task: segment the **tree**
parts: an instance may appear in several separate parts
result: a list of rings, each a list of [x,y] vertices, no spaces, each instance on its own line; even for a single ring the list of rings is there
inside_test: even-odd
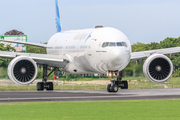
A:
[[[24,35],[24,33],[20,31],[14,29],[12,30],[7,32],[3,35]]]
[[[161,43],[151,42],[150,44],[146,44],[138,42],[132,45],[132,51],[134,52],[143,51],[159,49],[166,48],[175,47],[179,47],[180,45],[180,37],[178,38],[170,38],[168,37],[162,41],[159,42]],[[171,60],[175,69],[174,72],[173,76],[175,77],[179,77],[180,75],[180,53],[177,53],[172,56],[168,55],[167,55]],[[136,69],[136,73],[140,75],[141,75],[140,72],[141,74],[143,70],[142,67],[145,60],[144,58],[142,61],[142,64],[138,67],[135,62],[130,62],[128,66],[125,69],[125,70],[128,75],[128,76],[132,76],[133,72],[133,69]]]
[[[138,42],[132,45],[132,52],[143,51],[147,50],[146,44],[139,42]]]
[[[0,51],[15,51],[15,49],[9,45],[5,46],[4,45],[3,43],[0,43]],[[7,67],[10,61],[10,59],[0,57],[0,67]]]
[[[160,44],[156,42],[151,42],[150,44],[146,44],[147,48],[147,50],[162,49],[160,48],[162,48]]]
[[[47,48],[38,47],[29,45],[25,45],[26,47],[27,53],[32,53],[43,54],[47,54],[46,49]],[[44,42],[44,44],[45,44],[45,43]]]

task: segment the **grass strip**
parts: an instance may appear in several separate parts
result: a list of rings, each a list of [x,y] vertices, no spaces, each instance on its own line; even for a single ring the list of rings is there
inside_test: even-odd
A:
[[[180,112],[180,99],[173,99],[169,100],[147,100],[113,101],[90,101],[68,102],[49,102],[17,103],[4,103],[0,104],[1,111],[0,114],[0,120],[55,120],[108,120],[143,120],[176,120],[180,119],[179,110]]]

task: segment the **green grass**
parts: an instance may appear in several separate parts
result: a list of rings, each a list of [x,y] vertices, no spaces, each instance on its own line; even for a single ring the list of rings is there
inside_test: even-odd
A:
[[[110,78],[97,78],[99,77],[95,78],[83,78],[79,77],[75,79],[69,79],[67,80],[67,78],[60,78],[57,80],[61,80],[66,81],[64,80],[70,81],[86,81],[99,80],[110,80]],[[147,78],[143,77],[123,77],[123,80],[147,80]],[[113,78],[116,79],[116,77]]]
[[[122,80],[139,80],[137,81],[143,80],[147,80],[147,78],[143,77],[123,77]]]
[[[57,80],[66,81],[86,81],[99,80],[110,80],[110,78],[84,78],[78,77],[80,78],[77,78],[73,79],[75,78],[70,79],[64,78],[60,78]]]
[[[73,81],[91,81],[99,79],[100,78],[78,78]],[[101,80],[104,80],[104,78],[101,78]],[[105,80],[106,80],[106,79],[105,78]]]
[[[136,78],[132,77],[127,77],[129,78],[123,78],[123,80],[127,80],[131,82],[130,83],[128,86],[129,88],[127,89],[144,89],[161,88],[166,88],[164,87],[173,88],[180,88],[180,78],[172,78],[166,82],[164,83],[159,84],[149,81],[145,78],[137,77]],[[103,89],[105,90],[107,85],[99,85],[87,84],[83,84],[81,85],[54,85],[54,90],[98,90]],[[36,86],[31,86],[31,85],[29,86],[0,86],[0,91],[27,91],[36,90]],[[83,81],[83,80],[85,81],[92,80],[92,78],[85,78],[81,80]],[[134,80],[138,80],[132,84],[131,81]],[[109,78],[108,80],[106,80],[109,81],[110,84]],[[98,79],[101,80],[103,79]],[[96,80],[98,80],[97,78]]]
[[[95,90],[106,89],[106,85],[54,85],[54,90]],[[36,86],[0,86],[0,91],[29,91],[36,90]]]
[[[0,120],[176,120],[180,119],[179,110],[180,112],[180,101],[179,99],[176,99],[172,100],[145,100],[123,101],[95,101],[73,102],[45,102],[23,103],[6,103],[0,104],[1,111],[0,114]]]

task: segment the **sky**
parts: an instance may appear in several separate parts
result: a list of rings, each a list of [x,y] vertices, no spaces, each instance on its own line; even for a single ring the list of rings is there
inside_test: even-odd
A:
[[[92,28],[98,25],[102,25],[106,27],[112,27],[117,29],[123,32],[129,39],[132,44],[139,42],[146,43],[155,42],[159,42],[163,40],[168,37],[176,37],[176,38],[180,36],[180,0],[60,0],[61,17],[63,29],[64,31],[71,30],[79,29]],[[51,36],[57,32],[55,19],[56,15],[55,6],[55,0],[0,0],[0,35],[1,35],[10,30],[15,29],[24,32],[28,37],[28,42],[34,42],[38,43],[43,42],[47,42]]]

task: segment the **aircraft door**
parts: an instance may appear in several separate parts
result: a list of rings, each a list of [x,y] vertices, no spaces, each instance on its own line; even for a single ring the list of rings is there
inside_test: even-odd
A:
[[[87,57],[89,57],[87,58],[92,57],[92,49],[91,40],[88,46]]]

